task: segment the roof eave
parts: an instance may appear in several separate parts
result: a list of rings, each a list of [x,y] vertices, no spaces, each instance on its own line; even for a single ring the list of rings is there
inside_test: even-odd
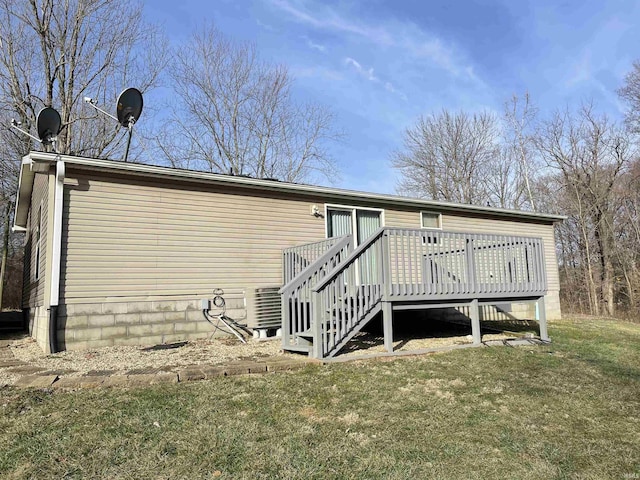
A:
[[[26,228],[35,175],[33,167],[33,161],[28,154],[21,160],[21,165],[19,179],[14,215],[14,223],[11,229],[15,232],[24,232]]]
[[[109,160],[70,156],[41,152],[33,152],[28,156],[34,161],[52,162],[56,160],[62,160],[76,166],[102,171],[121,172],[150,177],[160,177],[207,183],[215,182],[222,185],[231,186],[240,186],[262,190],[266,190],[287,193],[296,193],[310,195],[329,195],[334,198],[343,200],[364,199],[383,203],[406,206],[438,209],[439,211],[487,215],[553,223],[565,220],[566,216],[470,205],[434,201],[383,194],[370,193],[326,187],[298,184],[187,170],[144,164],[120,162]]]

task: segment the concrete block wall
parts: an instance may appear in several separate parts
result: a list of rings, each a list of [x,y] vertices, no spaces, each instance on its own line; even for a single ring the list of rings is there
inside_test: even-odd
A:
[[[509,303],[509,309],[505,308],[508,303],[507,301],[497,306],[491,305],[483,305],[479,307],[480,321],[489,323],[498,321],[503,322],[529,320],[535,320],[535,305],[522,303]],[[459,320],[467,321],[470,316],[469,307],[463,307],[451,308],[442,310],[442,316],[444,320],[454,321]]]
[[[489,323],[492,321],[509,322],[511,321],[516,322],[523,320],[536,320],[536,305],[532,302],[506,302],[499,302],[497,306],[491,305],[483,305],[479,307],[480,320]],[[545,309],[547,321],[561,318],[560,304],[558,292],[551,292],[545,296]],[[469,318],[469,307],[457,307],[459,308],[442,309],[440,315],[443,319],[452,321],[461,320],[465,320]]]
[[[59,307],[58,328],[58,336],[61,349],[78,350],[117,345],[151,345],[188,340],[205,339],[211,336],[215,329],[202,315],[202,298],[187,300],[173,300],[106,303],[67,304]],[[247,311],[243,298],[226,298],[226,315],[239,323],[246,323]],[[220,310],[213,308],[210,313],[216,315]],[[218,330],[216,336],[225,335]]]
[[[45,353],[50,353],[49,336],[49,320],[50,322],[49,310],[43,306],[29,307],[28,314],[28,329],[29,333],[36,341]]]
[[[547,293],[545,297],[545,308],[546,312],[547,320],[561,320],[561,309],[559,291],[552,291]]]
[[[480,321],[499,321],[522,320],[536,320],[536,310],[534,302],[510,302],[508,301],[498,302],[498,308],[492,305],[484,305],[479,307]],[[547,321],[552,320],[557,320],[561,318],[559,292],[551,292],[545,296],[545,309]],[[468,315],[468,307],[461,307],[456,310],[465,315]],[[500,308],[501,305],[508,306],[510,308]]]

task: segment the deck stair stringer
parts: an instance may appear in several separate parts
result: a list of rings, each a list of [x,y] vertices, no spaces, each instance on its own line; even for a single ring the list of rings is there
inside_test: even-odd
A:
[[[340,340],[337,342],[325,353],[324,358],[326,359],[334,357],[357,333],[382,311],[382,302],[378,302],[365,314],[360,318],[348,332],[343,333]]]

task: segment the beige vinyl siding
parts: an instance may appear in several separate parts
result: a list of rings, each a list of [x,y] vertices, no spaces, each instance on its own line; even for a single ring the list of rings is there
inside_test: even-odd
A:
[[[174,189],[170,184],[149,183],[139,179],[133,182],[117,177],[93,179],[86,175],[75,175],[70,173],[65,184],[63,239],[61,297],[62,303],[78,303],[90,301],[115,301],[123,297],[151,297],[210,294],[214,288],[239,288],[248,289],[282,284],[282,248],[325,238],[324,219],[311,216],[311,206],[321,202],[276,194],[274,199],[254,195],[243,189],[205,188],[201,185],[182,183]]]
[[[65,186],[63,240],[61,294],[62,303],[117,301],[123,298],[145,298],[209,295],[214,287],[249,289],[282,284],[282,248],[325,239],[325,218],[312,216],[311,208],[314,204],[321,208],[326,204],[341,205],[331,199],[279,193],[259,193],[247,188],[211,187],[185,182],[172,184],[100,174],[94,180],[90,174],[70,171]],[[552,225],[443,214],[442,225],[443,230],[539,236],[544,238],[549,290],[558,290],[558,278]],[[384,208],[384,225],[392,227],[420,228],[420,208],[412,209],[387,208],[382,204],[350,202],[351,207]]]
[[[31,200],[31,206],[28,221],[25,248],[25,259],[23,277],[23,304],[26,309],[44,305],[45,282],[47,259],[48,205],[48,189],[49,178],[48,174],[35,174]],[[40,235],[40,254],[39,277],[36,281],[34,277],[36,262],[36,232],[40,207],[42,207],[42,219]]]
[[[420,214],[420,210],[407,210],[385,209],[385,214],[386,226],[390,227],[409,228],[420,228],[421,224]]]

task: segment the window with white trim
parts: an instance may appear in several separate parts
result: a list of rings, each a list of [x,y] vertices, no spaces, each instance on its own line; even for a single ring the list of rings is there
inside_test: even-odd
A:
[[[422,211],[420,212],[421,216],[421,228],[438,229],[442,229],[442,217],[440,213]]]

